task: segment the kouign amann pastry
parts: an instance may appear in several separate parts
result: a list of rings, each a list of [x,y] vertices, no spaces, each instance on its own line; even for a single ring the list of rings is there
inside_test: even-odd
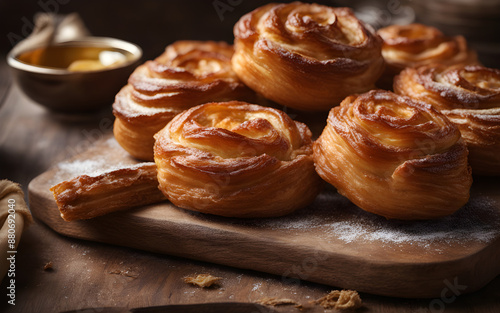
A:
[[[461,137],[460,132],[449,120],[430,105],[387,91],[375,90],[364,94],[348,96],[339,106],[331,110],[324,131],[314,145],[314,155],[317,171],[322,178],[337,188],[338,192],[345,196],[362,209],[392,219],[408,220],[438,218],[452,213],[464,205],[469,199],[469,192],[472,182],[471,171],[467,161],[467,148]]]
[[[438,63],[450,65],[459,64],[473,64],[478,63],[476,52],[469,48],[465,38],[462,36],[445,36],[441,31],[434,27],[416,23],[405,25],[392,25],[378,30],[377,33],[383,38],[382,54],[386,63],[385,71],[381,78],[379,85],[386,84],[382,87],[392,88],[392,79],[402,70],[407,67],[412,67],[434,63]]]
[[[405,69],[400,75],[395,78],[394,86],[395,92],[430,103],[450,119],[460,130],[469,150],[469,161],[474,174],[487,175],[500,175],[500,70],[474,65],[465,66],[461,65],[448,67],[443,65],[429,65],[421,67]]]
[[[186,109],[206,102],[236,100],[254,100],[255,93],[243,84],[232,70],[230,61],[233,53],[233,46],[222,42],[178,41],[168,46],[164,53],[154,60],[147,61],[136,69],[130,76],[128,84],[117,94],[113,108],[113,112],[116,118],[114,126],[114,134],[116,139],[125,150],[138,159],[153,161],[154,134],[161,129],[176,115]]]
[[[186,209],[217,215],[232,217],[271,217],[285,215],[305,206],[313,201],[322,187],[322,181],[315,171],[313,162],[311,132],[305,124],[294,121],[281,110],[235,101],[223,103],[210,103],[194,107],[178,115],[163,129],[155,135],[155,160],[158,170],[159,188],[173,204]]]
[[[381,53],[382,40],[377,36],[372,28],[358,20],[349,8],[334,8],[322,5],[295,2],[287,4],[267,4],[243,16],[234,26],[235,44],[235,53],[232,59],[233,69],[244,83],[267,98],[285,106],[306,111],[326,111],[338,104],[348,95],[366,91],[373,88],[375,82],[383,71],[384,63]]]

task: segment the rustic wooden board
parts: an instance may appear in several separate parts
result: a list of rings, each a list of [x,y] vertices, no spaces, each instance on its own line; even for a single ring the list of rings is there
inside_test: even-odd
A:
[[[32,180],[28,187],[30,205],[33,215],[57,232],[70,237],[112,244],[280,275],[285,282],[298,283],[297,278],[343,288],[381,295],[415,298],[449,297],[478,290],[500,273],[500,182],[494,178],[477,177],[474,182],[471,199],[467,205],[452,216],[440,220],[411,223],[386,220],[361,210],[330,188],[324,191],[313,204],[289,216],[280,218],[243,220],[206,215],[180,209],[167,202],[115,213],[90,220],[70,222],[62,220],[49,188],[59,182],[81,174],[136,162],[110,137],[98,142],[86,152],[56,166]]]

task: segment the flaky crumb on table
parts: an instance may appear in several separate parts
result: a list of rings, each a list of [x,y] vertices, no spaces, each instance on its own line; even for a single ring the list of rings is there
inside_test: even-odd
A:
[[[349,309],[356,309],[361,307],[362,301],[357,291],[351,290],[334,290],[325,296],[312,302],[312,303],[321,305],[326,309],[336,309],[340,310]]]
[[[192,284],[203,288],[207,288],[219,283],[222,279],[221,277],[216,277],[209,274],[200,274],[195,277],[185,277],[184,280],[185,283]]]
[[[117,269],[115,270],[107,272],[110,274],[119,275],[126,277],[137,278],[139,275],[131,270],[132,269],[121,270]]]
[[[52,261],[50,261],[46,263],[43,268],[44,271],[48,271],[53,269],[53,265]]]
[[[264,298],[257,300],[256,303],[264,305],[274,306],[287,305],[293,305],[298,308],[301,308],[302,306],[301,304],[292,299],[284,298],[268,297],[264,297]]]

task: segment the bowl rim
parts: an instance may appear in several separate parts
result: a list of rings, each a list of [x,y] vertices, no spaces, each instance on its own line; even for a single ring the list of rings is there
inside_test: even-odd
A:
[[[94,73],[114,70],[128,66],[136,62],[142,58],[143,52],[140,46],[130,42],[115,38],[109,37],[104,37],[88,36],[52,44],[52,46],[62,46],[84,44],[94,46],[101,46],[105,45],[110,47],[122,49],[131,53],[132,57],[117,66],[96,70],[81,72],[82,71],[76,72],[58,68],[45,67],[33,65],[19,60],[17,56],[24,52],[36,49],[41,47],[34,47],[33,49],[25,50],[18,52],[13,49],[7,54],[7,62],[9,66],[15,69],[31,73],[55,75],[81,75],[87,73]]]

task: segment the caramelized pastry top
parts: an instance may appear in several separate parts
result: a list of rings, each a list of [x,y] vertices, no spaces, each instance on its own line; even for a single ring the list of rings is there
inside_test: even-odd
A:
[[[162,145],[174,143],[208,153],[215,157],[225,159],[233,159],[266,155],[282,161],[289,161],[309,148],[311,141],[311,135],[309,129],[303,124],[293,121],[283,112],[270,108],[235,101],[227,103],[212,103],[190,109],[176,117],[160,134],[156,135],[157,145]]]
[[[456,36],[452,37],[446,36],[436,28],[420,24],[415,23],[407,25],[393,25],[380,29],[377,33],[381,36],[384,41],[382,53],[387,63],[400,69],[410,66],[415,66],[432,63],[455,64],[471,64],[477,62],[477,58],[476,53],[470,50],[464,37],[462,36]]]
[[[288,4],[269,4],[259,8],[244,16],[235,26],[234,34],[237,39],[259,41],[259,45],[266,45],[270,48],[279,49],[278,53],[285,55],[293,53],[299,62],[312,63],[318,62],[331,63],[335,59],[348,70],[359,70],[359,66],[366,65],[363,59],[369,59],[370,51],[365,48],[375,48],[380,45],[380,41],[362,22],[357,19],[349,8],[335,8],[314,4],[309,4],[298,2]]]
[[[425,89],[425,98],[429,101],[437,108],[441,110],[462,109],[487,109],[500,107],[500,70],[474,65],[465,66],[459,65],[450,67],[436,64],[426,65],[413,69],[406,69],[395,81],[395,89],[404,94],[414,97]]]
[[[373,91],[360,95],[354,95],[345,99],[342,105],[329,115],[328,123],[340,137],[351,145],[352,149],[365,156],[368,163],[366,169],[372,172],[384,172],[379,174],[383,176],[387,173],[392,173],[403,162],[409,159],[418,159],[430,154],[439,154],[451,148],[460,138],[460,132],[446,117],[433,109],[431,105],[414,101],[407,97],[399,96],[389,92],[379,91]],[[372,166],[374,161],[378,161],[387,165],[391,164],[391,170],[387,172],[387,167]]]
[[[381,74],[384,64],[381,53],[382,41],[370,27],[358,20],[349,8],[336,8],[315,4],[295,2],[284,4],[271,3],[258,8],[242,17],[234,26],[235,44],[235,54],[232,61],[234,70],[247,85],[271,100],[296,109],[311,111],[327,110],[336,105],[348,94],[369,90]]]

